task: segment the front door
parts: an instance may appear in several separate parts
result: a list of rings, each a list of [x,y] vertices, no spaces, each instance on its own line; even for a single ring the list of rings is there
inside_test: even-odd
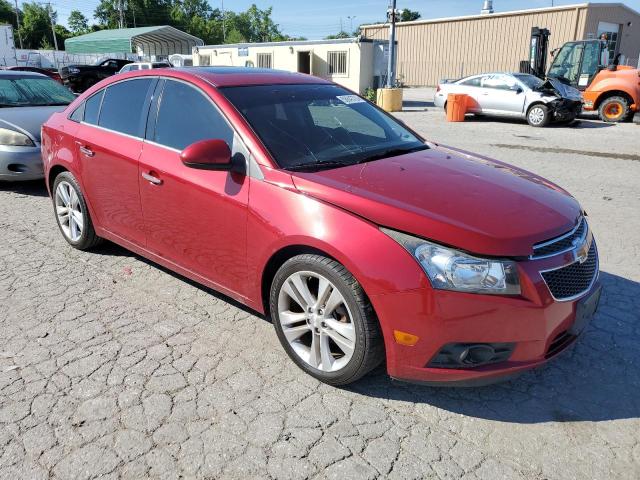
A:
[[[85,103],[83,120],[77,132],[76,152],[78,158],[82,165],[82,181],[98,224],[115,235],[144,247],[146,239],[141,207],[138,180],[138,162],[142,149],[143,124],[146,117],[144,110],[148,95],[155,80],[150,78],[124,81],[114,84],[92,96]]]
[[[492,75],[483,78],[482,87],[480,91],[479,101],[482,111],[500,115],[512,116],[521,115],[524,109],[525,95],[522,88],[518,89],[518,84],[514,78],[504,75]]]
[[[232,292],[242,295],[246,294],[246,229],[249,186],[249,176],[225,171],[201,170],[187,167],[180,161],[180,152],[191,144],[204,139],[223,139],[229,144],[233,155],[248,155],[233,130],[207,95],[192,85],[179,81],[167,79],[157,105],[157,121],[148,130],[140,161],[139,179],[143,212],[147,231],[147,246],[150,251]]]

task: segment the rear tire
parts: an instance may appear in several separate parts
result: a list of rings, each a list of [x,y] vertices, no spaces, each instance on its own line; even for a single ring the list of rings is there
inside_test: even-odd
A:
[[[384,358],[384,344],[379,324],[372,307],[361,286],[346,268],[334,260],[318,255],[305,254],[291,258],[280,267],[273,280],[270,293],[270,313],[279,339],[284,349],[296,365],[308,374],[325,383],[336,386],[355,382],[382,362]]]
[[[52,196],[54,211],[59,228],[66,241],[75,248],[81,250],[90,249],[102,243],[103,239],[97,236],[90,217],[86,202],[79,184],[71,172],[66,171],[59,174],[53,183]]]
[[[527,115],[527,121],[531,127],[546,127],[550,123],[551,117],[548,107],[542,104],[535,104],[528,110]]]
[[[630,108],[628,100],[626,98],[619,96],[613,96],[604,100],[599,107],[599,115],[601,120],[608,123],[618,123],[626,120],[630,113]]]

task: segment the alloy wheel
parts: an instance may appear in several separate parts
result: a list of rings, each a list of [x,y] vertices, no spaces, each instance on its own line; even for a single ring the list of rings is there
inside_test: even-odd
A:
[[[335,372],[342,369],[349,363],[356,346],[356,331],[350,311],[343,296],[334,284],[322,275],[309,271],[294,272],[287,278],[280,289],[278,297],[278,318],[285,338],[297,356],[311,367],[326,372]]]
[[[61,181],[56,188],[55,199],[56,214],[63,233],[70,241],[75,242],[79,241],[82,235],[84,224],[84,220],[81,203],[75,188],[68,181]]]

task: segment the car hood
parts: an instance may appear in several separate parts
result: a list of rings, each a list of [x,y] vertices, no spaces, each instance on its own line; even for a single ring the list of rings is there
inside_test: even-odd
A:
[[[0,108],[0,128],[6,128],[22,132],[27,134],[39,143],[40,141],[40,133],[42,124],[46,122],[53,113],[64,110],[67,106],[41,106],[37,107],[24,107]]]
[[[299,191],[342,208],[382,226],[402,231],[477,254],[492,256],[526,256],[532,254],[532,245],[564,233],[573,227],[582,212],[578,202],[560,187],[538,176],[507,164],[447,147],[435,147],[427,150],[357,165],[310,173],[292,172],[294,184]]]
[[[569,85],[564,84],[559,80],[550,76],[539,88],[538,90],[543,91],[545,90],[552,91],[561,98],[576,101],[582,101],[582,97],[580,91],[573,87]]]

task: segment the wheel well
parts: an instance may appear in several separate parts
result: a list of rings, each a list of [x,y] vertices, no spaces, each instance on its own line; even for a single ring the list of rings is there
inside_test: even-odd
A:
[[[304,245],[292,245],[283,248],[275,253],[268,261],[263,271],[261,284],[263,308],[264,308],[265,316],[269,316],[269,301],[271,285],[277,271],[286,261],[298,255],[307,254],[314,254],[324,256],[333,260],[337,260],[322,250],[312,247]]]
[[[615,96],[619,96],[625,98],[628,102],[629,105],[632,105],[634,102],[632,97],[628,93],[621,91],[612,90],[602,94],[596,101],[594,105],[594,110],[599,109],[600,105],[607,99]]]
[[[54,165],[49,172],[48,180],[49,188],[52,189],[53,187],[53,181],[54,183],[56,177],[61,173],[67,171],[67,169],[60,165]]]
[[[527,116],[529,112],[534,106],[541,105],[542,105],[546,107],[546,103],[541,101],[536,101],[529,105],[526,111]]]

